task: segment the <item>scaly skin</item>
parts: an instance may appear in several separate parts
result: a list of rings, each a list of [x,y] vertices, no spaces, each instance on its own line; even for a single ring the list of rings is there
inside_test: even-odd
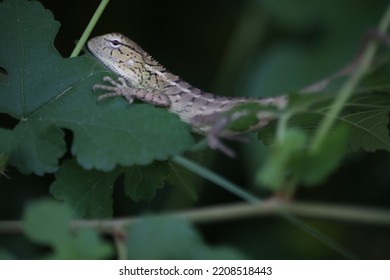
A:
[[[218,134],[209,136],[209,143],[212,148],[220,149],[229,154],[225,147],[218,142],[215,137],[232,135],[236,133],[224,129],[229,120],[222,119],[222,113],[228,111],[238,105],[251,102],[267,105],[273,105],[280,109],[285,107],[287,102],[286,96],[259,99],[239,97],[221,97],[208,93],[196,88],[169,72],[133,41],[119,33],[111,33],[93,38],[88,41],[88,47],[92,54],[106,66],[120,77],[117,82],[108,77],[104,77],[104,81],[111,83],[111,86],[103,85],[95,85],[93,89],[103,89],[109,92],[103,95],[98,99],[115,96],[124,96],[131,104],[135,98],[154,105],[167,108],[171,112],[176,114],[185,122],[190,124],[194,132],[205,134]],[[258,114],[259,123],[250,127],[245,132],[253,131],[266,125],[272,117],[266,112]]]

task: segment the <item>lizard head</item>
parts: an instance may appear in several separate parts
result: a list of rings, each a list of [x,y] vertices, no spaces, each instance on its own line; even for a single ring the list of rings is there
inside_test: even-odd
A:
[[[92,54],[107,67],[118,75],[122,77],[134,87],[139,88],[155,89],[158,90],[163,87],[163,80],[158,73],[162,73],[165,69],[137,44],[133,41],[120,33],[111,33],[96,37],[89,40],[87,45]]]

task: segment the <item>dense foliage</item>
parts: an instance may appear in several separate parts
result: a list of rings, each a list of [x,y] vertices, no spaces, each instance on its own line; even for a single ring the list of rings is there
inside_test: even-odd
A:
[[[384,21],[387,1],[309,1],[190,1],[185,11],[179,1],[166,1],[149,6],[145,3],[127,3],[128,7],[112,6],[100,20],[94,34],[117,31],[131,36],[165,65],[191,83],[222,95],[261,96],[288,94],[290,102],[287,108],[277,113],[277,119],[260,131],[250,143],[239,144],[228,142],[238,153],[238,158],[231,159],[207,149],[203,138],[192,134],[190,127],[164,109],[141,103],[130,105],[119,97],[98,102],[91,88],[107,75],[116,78],[87,52],[72,58],[64,58],[84,26],[75,22],[73,13],[87,22],[93,8],[86,6],[68,12],[63,6],[72,7],[70,2],[44,3],[52,12],[36,1],[8,0],[0,2],[0,178],[0,258],[104,259],[109,258],[153,259],[318,258],[388,258],[390,213],[381,209],[389,206],[390,180],[387,169],[390,159],[389,111],[390,107],[390,55],[386,47],[380,45],[359,77],[358,67],[348,76],[334,79],[324,90],[302,96],[300,89],[340,68],[357,53],[366,30]],[[230,125],[245,126],[264,108],[250,104],[234,109],[250,111],[248,117]],[[299,220],[294,214],[337,219],[338,212],[342,220],[357,224]],[[263,200],[279,198],[281,208],[266,205]],[[260,217],[268,211],[275,214],[273,218]],[[308,205],[300,202],[306,200],[318,202]],[[248,204],[236,204],[242,198]],[[236,186],[222,177],[235,181]],[[197,228],[191,221],[201,223]],[[351,203],[359,207],[348,208]]]

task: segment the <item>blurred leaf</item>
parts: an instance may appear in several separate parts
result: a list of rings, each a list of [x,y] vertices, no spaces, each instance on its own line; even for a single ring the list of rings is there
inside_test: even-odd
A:
[[[338,0],[322,1],[300,0],[282,0],[278,1],[267,0],[259,2],[263,7],[265,13],[269,14],[272,21],[270,25],[278,27],[275,33],[280,32],[283,36],[272,41],[270,45],[259,54],[250,59],[250,64],[243,83],[248,95],[255,96],[260,96],[278,95],[293,90],[298,90],[329,75],[336,72],[353,59],[358,50],[367,29],[376,26],[383,11],[387,5],[387,0],[380,0],[368,3],[364,0]],[[290,35],[286,37],[286,33]]]
[[[331,22],[337,21],[345,15],[345,11],[349,11],[353,14],[361,12],[359,8],[363,7],[367,9],[367,5],[365,5],[364,1],[354,0],[343,1],[335,0],[322,1],[302,0],[281,0],[277,1],[265,0],[261,1],[263,6],[275,14],[276,17],[286,25],[291,25],[296,28],[298,26],[306,26],[316,20],[327,20]],[[355,4],[355,11],[351,11],[351,4]],[[352,20],[357,20],[353,18]]]
[[[238,259],[244,256],[232,249],[224,248],[212,248],[207,246],[189,222],[180,219],[147,217],[129,227],[128,231],[127,248],[129,259],[153,259],[157,260],[166,259]]]
[[[0,260],[12,260],[16,258],[11,254],[11,253],[4,249],[0,248]]]
[[[294,176],[291,173],[290,167],[295,159],[300,156],[307,144],[307,138],[305,134],[301,131],[296,129],[288,129],[285,133],[283,141],[277,141],[272,145],[270,154],[265,164],[258,174],[257,177],[259,183],[263,184],[268,187],[275,190],[281,188],[284,184],[289,176]]]
[[[56,171],[58,167],[58,160],[66,151],[62,128],[66,128],[72,131],[74,141],[71,149],[79,164],[87,169],[95,168],[107,171],[111,170],[118,164],[129,166],[136,164],[148,164],[155,160],[163,160],[190,147],[194,143],[189,127],[172,114],[163,109],[144,104],[134,104],[130,106],[122,99],[112,99],[97,104],[96,99],[91,90],[93,84],[100,83],[103,76],[110,74],[106,69],[89,55],[70,59],[63,59],[52,44],[59,25],[48,10],[44,10],[40,3],[18,0],[8,1],[0,3],[0,66],[4,68],[8,75],[8,84],[0,84],[0,113],[6,113],[22,121],[14,129],[16,140],[15,147],[9,161],[25,174],[33,172],[39,175]]]
[[[92,230],[86,229],[77,231],[79,232],[73,236],[68,236],[64,239],[58,240],[55,245],[55,253],[49,258],[56,259],[82,259],[86,260],[95,259],[106,259],[112,257],[114,251],[112,245],[99,237],[98,233]]]
[[[263,184],[268,187],[275,190],[280,189],[287,185],[290,180],[294,182],[301,182],[307,186],[315,185],[320,183],[333,171],[338,167],[346,152],[347,147],[348,131],[346,126],[338,126],[329,133],[326,139],[317,151],[312,151],[308,145],[308,138],[303,131],[295,128],[291,128],[286,130],[282,141],[276,141],[271,147],[271,152],[267,161],[257,175],[258,183]]]
[[[72,213],[70,209],[64,205],[54,201],[48,200],[41,200],[43,201],[29,205],[25,211],[24,220],[24,229],[29,238],[36,242],[47,245],[56,243],[57,240],[65,238],[68,234],[68,224],[72,216]]]
[[[323,1],[301,0],[282,0],[278,1],[270,0],[255,1],[262,6],[263,12],[267,17],[268,36],[258,43],[258,51],[253,53],[247,60],[247,67],[238,75],[239,87],[238,95],[266,97],[275,96],[288,92],[300,90],[335,73],[353,59],[357,53],[367,30],[377,25],[382,14],[388,4],[387,0],[370,1],[360,0],[340,0]],[[246,152],[247,163],[246,170],[251,170],[251,166],[261,166],[264,157],[256,144]],[[306,116],[305,125],[312,127],[310,131],[314,131],[322,115],[313,114]],[[257,26],[253,24],[252,29],[257,30]],[[310,122],[312,116],[316,119]]]
[[[130,259],[185,259],[191,249],[201,244],[201,239],[188,222],[182,220],[158,218],[153,218],[149,217],[129,227],[128,232],[128,239],[127,246]]]
[[[40,244],[48,245],[53,247],[53,253],[48,255],[47,258],[54,259],[95,259],[108,258],[112,253],[112,247],[101,239],[95,231],[87,229],[72,233],[69,230],[69,223],[72,217],[72,213],[68,206],[49,200],[42,200],[32,204],[26,209],[24,217],[24,227],[25,233],[31,240]]]
[[[338,126],[331,131],[319,149],[313,152],[309,151],[306,154],[302,153],[291,165],[292,171],[295,177],[299,178],[305,185],[310,186],[317,184],[325,180],[327,176],[339,166],[346,153],[348,134],[348,129],[344,126]]]
[[[383,54],[379,55],[372,67],[360,83],[358,89],[359,92],[383,92],[390,93],[390,82],[389,78],[390,72],[390,55],[387,47],[383,52]]]

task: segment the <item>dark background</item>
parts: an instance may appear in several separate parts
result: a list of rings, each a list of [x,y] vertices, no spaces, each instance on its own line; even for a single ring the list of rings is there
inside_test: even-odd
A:
[[[123,33],[135,41],[171,71],[199,88],[221,95],[244,96],[263,96],[279,94],[289,90],[299,89],[337,70],[354,56],[366,31],[376,26],[380,19],[388,1],[339,0],[321,1],[302,0],[266,1],[203,0],[199,1],[119,1],[112,0],[94,30],[92,36],[113,32]],[[213,244],[228,244],[241,250],[253,259],[322,259],[343,258],[330,248],[281,218],[263,217],[198,226],[206,241]],[[324,183],[316,188],[300,188],[295,196],[297,200],[327,202],[387,208],[390,204],[390,156],[384,152],[367,153],[359,152],[348,157],[341,168]],[[161,211],[223,204],[238,200],[210,183],[199,182],[196,191],[198,196],[195,200],[182,190],[166,186],[151,203],[143,202],[135,203],[124,197],[120,182],[115,190],[115,216],[133,215],[151,210]],[[352,251],[360,258],[369,259],[390,258],[390,231],[388,227],[353,223],[318,220],[305,220],[310,224]],[[231,144],[239,153],[239,158],[233,161],[218,153],[213,156],[199,155],[199,161],[229,179],[259,194],[268,195],[267,191],[255,187],[253,179],[267,148],[252,141],[249,145]],[[100,1],[48,1],[41,1],[46,8],[51,10],[61,25],[55,44],[63,56],[69,56]],[[53,177],[21,176],[11,168],[9,174],[12,180],[0,178],[0,220],[19,219],[25,203],[46,195]],[[1,236],[0,245],[12,248],[18,256],[27,258],[35,253],[23,240],[10,236]]]

